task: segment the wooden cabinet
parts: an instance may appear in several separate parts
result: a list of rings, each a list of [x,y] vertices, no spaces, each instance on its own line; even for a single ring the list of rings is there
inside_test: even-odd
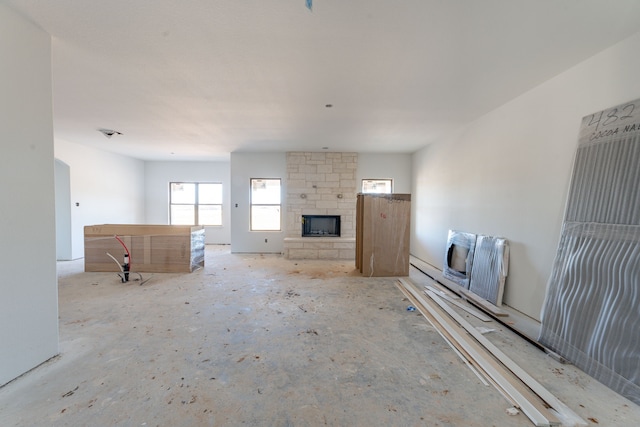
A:
[[[116,235],[120,237],[131,253],[131,271],[140,272],[190,272],[197,268],[204,266],[204,243],[205,231],[203,226],[153,225],[112,224],[85,226],[84,231],[85,272],[98,272],[119,271],[118,265],[106,254],[110,252],[119,262],[123,262],[124,249],[115,238]]]
[[[411,194],[358,194],[357,199],[356,222],[356,266],[363,275],[371,277],[398,276],[409,276],[409,259]]]

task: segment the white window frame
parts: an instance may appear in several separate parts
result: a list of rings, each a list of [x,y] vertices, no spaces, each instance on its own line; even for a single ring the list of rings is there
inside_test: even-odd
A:
[[[361,193],[368,194],[393,194],[393,179],[387,178],[370,178],[368,179],[362,179],[361,186]],[[375,189],[375,182],[384,182],[390,184],[388,185],[389,191],[387,192],[371,191],[365,188],[365,183],[373,183]]]
[[[220,203],[199,203],[199,193],[200,195],[199,186],[202,184],[214,184],[220,186],[221,194],[223,195],[224,188],[222,182],[205,182],[183,181],[173,181],[169,183],[169,224],[173,226],[172,210],[172,206],[193,206],[194,210],[194,220],[192,225],[203,225],[209,227],[221,227],[223,224],[223,197],[222,195]],[[195,185],[195,203],[174,203],[172,200],[172,193],[171,188],[173,184],[191,184]],[[199,206],[219,206],[220,214],[220,224],[201,224],[199,216]]]
[[[257,231],[262,232],[269,231],[273,231],[277,232],[282,231],[282,178],[250,178],[250,231]],[[278,181],[279,185],[279,192],[278,203],[254,203],[253,194],[254,182],[258,181]],[[258,208],[261,207],[277,207],[278,213],[278,228],[258,228],[254,223],[254,207]]]

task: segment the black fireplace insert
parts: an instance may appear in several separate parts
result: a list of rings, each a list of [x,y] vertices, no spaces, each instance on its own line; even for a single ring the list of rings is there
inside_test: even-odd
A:
[[[340,215],[302,215],[302,237],[340,237]]]

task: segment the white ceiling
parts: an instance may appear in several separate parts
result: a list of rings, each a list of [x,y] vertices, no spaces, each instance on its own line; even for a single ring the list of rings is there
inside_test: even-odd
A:
[[[613,44],[640,31],[640,0],[314,0],[312,13],[305,6],[305,0],[2,0],[49,32],[53,39],[54,137],[148,160],[226,160],[232,151],[322,151],[389,152],[414,152],[446,132],[456,129]],[[97,131],[101,127],[123,132],[108,139]]]

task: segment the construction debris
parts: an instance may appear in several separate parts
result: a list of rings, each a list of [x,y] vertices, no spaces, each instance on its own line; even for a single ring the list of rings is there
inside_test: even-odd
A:
[[[478,376],[482,376],[489,382],[516,408],[520,410],[537,426],[587,426],[586,422],[561,402],[494,345],[436,294],[428,290],[426,292],[429,299],[425,299],[407,279],[398,279],[398,287],[435,328],[466,362]]]

